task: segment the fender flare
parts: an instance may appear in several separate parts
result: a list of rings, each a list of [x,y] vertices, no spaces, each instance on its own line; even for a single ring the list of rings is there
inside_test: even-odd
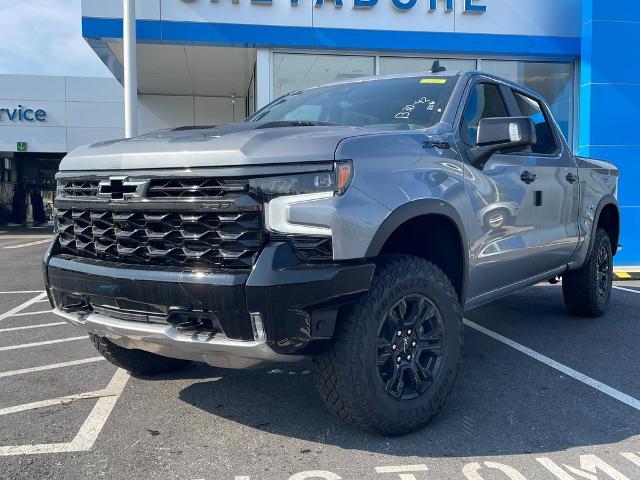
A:
[[[366,258],[378,257],[386,242],[397,229],[406,222],[415,218],[427,215],[435,215],[444,217],[455,224],[462,248],[459,253],[461,257],[463,266],[461,300],[463,308],[465,304],[469,273],[468,257],[469,247],[465,226],[459,213],[450,203],[436,199],[418,199],[403,204],[391,212],[385,219],[372,239],[366,251]]]
[[[603,197],[598,204],[593,220],[589,241],[586,258],[587,259],[591,256],[595,239],[595,236],[602,211],[609,205],[613,205],[615,208],[618,215],[618,226],[620,223],[620,211],[618,203],[616,199],[613,195],[608,194]],[[615,241],[616,245],[614,245],[615,248],[614,257],[617,252],[617,243],[620,237],[620,228],[618,232],[618,237]]]

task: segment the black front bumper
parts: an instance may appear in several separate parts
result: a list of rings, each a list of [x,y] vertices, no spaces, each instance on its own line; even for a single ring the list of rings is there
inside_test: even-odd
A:
[[[186,271],[175,268],[126,265],[58,253],[56,241],[45,257],[45,281],[48,293],[55,307],[63,311],[98,307],[122,314],[130,314],[134,322],[155,321],[168,317],[171,312],[201,312],[215,315],[225,337],[231,340],[255,341],[251,314],[259,313],[263,319],[267,345],[278,354],[299,354],[315,340],[332,338],[339,307],[353,302],[369,289],[375,266],[368,262],[354,262],[306,265],[297,257],[287,243],[273,243],[265,247],[251,271]]]

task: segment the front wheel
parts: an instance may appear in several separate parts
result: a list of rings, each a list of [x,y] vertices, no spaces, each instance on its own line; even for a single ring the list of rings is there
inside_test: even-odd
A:
[[[382,258],[376,270],[370,291],[354,306],[340,315],[333,344],[329,350],[314,358],[314,373],[321,396],[328,407],[341,418],[356,424],[368,430],[388,435],[400,435],[423,427],[442,407],[452,388],[459,366],[463,343],[463,332],[461,308],[455,290],[446,275],[434,264],[418,257],[394,255]]]
[[[613,272],[613,256],[610,238],[604,229],[599,228],[594,239],[594,244],[590,256],[580,269],[563,274],[562,283],[563,297],[568,311],[574,315],[589,317],[601,317],[606,311],[612,290]]]

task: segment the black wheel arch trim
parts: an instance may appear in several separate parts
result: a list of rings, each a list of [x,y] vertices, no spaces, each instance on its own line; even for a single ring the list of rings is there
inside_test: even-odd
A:
[[[605,195],[600,201],[596,209],[596,210],[591,228],[591,232],[589,240],[589,245],[585,259],[589,258],[593,250],[595,238],[601,214],[605,207],[609,205],[613,205],[618,215],[618,225],[620,225],[620,212],[618,203],[616,199],[613,195]],[[614,256],[616,255],[618,248],[617,242],[618,243],[620,236],[620,226],[618,229],[618,239],[613,239],[612,251]]]
[[[368,246],[366,253],[366,258],[373,258],[378,256],[387,241],[396,230],[406,222],[418,217],[429,215],[435,215],[443,217],[451,221],[455,224],[461,242],[462,250],[460,253],[462,259],[463,265],[461,300],[461,305],[464,306],[466,299],[469,271],[467,251],[469,251],[468,239],[463,221],[458,212],[451,204],[442,200],[434,199],[420,199],[408,202],[400,206],[391,212],[386,218],[381,225]]]

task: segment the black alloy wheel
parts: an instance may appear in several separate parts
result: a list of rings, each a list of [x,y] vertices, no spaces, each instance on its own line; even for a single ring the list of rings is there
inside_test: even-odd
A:
[[[431,387],[441,368],[445,347],[445,330],[440,313],[432,301],[422,294],[411,294],[402,297],[392,306],[382,321],[378,332],[377,345],[377,361],[378,377],[387,394],[396,400],[411,400],[421,395]]]
[[[595,269],[598,296],[601,298],[605,297],[608,293],[611,280],[611,270],[610,263],[611,265],[609,251],[606,245],[601,245],[598,251],[596,263],[596,271]]]

